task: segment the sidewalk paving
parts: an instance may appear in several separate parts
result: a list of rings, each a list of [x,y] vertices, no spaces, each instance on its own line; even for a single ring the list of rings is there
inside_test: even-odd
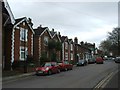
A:
[[[0,77],[0,81],[4,82],[12,80],[15,80],[19,78],[30,76],[35,75],[35,72],[30,72],[28,73],[15,73],[7,76],[4,74],[3,73],[2,80]],[[73,65],[73,68],[77,66]],[[9,71],[7,74],[10,73]]]
[[[10,76],[6,77],[2,77],[2,79],[1,78],[0,81],[1,79],[3,83],[4,82],[12,80],[15,80],[19,78],[30,76],[35,74],[35,72],[31,72],[29,73],[25,73],[17,75]]]

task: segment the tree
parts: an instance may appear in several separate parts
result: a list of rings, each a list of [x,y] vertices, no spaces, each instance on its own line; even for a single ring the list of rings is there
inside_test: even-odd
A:
[[[56,42],[56,48],[55,46],[56,51],[60,51],[62,48],[62,43],[60,42]]]
[[[58,60],[57,53],[59,51],[62,49],[62,43],[58,41],[50,40],[48,43],[48,47],[50,58],[51,61],[57,61]]]
[[[101,42],[99,48],[103,51],[105,55],[107,55],[111,52],[114,53],[112,54],[116,56],[120,55],[120,28],[114,28],[112,32],[108,32],[108,35],[107,39]]]
[[[115,29],[111,32],[108,32],[108,38],[112,43],[112,45],[118,46],[119,39],[120,35],[120,31],[119,30],[120,28],[113,28]]]
[[[99,49],[103,51],[104,55],[109,55],[111,45],[111,41],[107,40],[105,40],[101,42],[99,48],[101,48]]]
[[[49,61],[47,57],[47,54],[44,52],[42,52],[40,59],[40,65],[41,65],[45,62]]]
[[[116,29],[115,27],[113,31],[108,33],[109,34],[108,38],[111,42],[112,43],[111,47],[113,47],[111,49],[113,53],[117,55],[117,56],[120,55],[120,28],[117,27]]]

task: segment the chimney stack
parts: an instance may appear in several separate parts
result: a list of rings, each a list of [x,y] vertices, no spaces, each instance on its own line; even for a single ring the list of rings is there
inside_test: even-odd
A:
[[[52,32],[54,32],[54,28],[52,28]]]

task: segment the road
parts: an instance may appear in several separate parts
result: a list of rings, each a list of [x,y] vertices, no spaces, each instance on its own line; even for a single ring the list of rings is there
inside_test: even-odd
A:
[[[79,67],[74,67],[73,70],[68,71],[59,73],[60,74],[55,74],[47,76],[37,76],[35,75],[19,79],[19,80],[7,82],[5,84],[3,81],[3,88],[93,88],[103,79],[112,72],[117,70],[118,68],[118,64],[117,64],[112,61],[105,61],[104,64],[88,64],[87,66]],[[116,86],[115,88],[117,88]]]

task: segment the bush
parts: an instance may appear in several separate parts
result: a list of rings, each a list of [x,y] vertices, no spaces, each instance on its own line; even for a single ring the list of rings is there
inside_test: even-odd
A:
[[[27,63],[34,63],[34,60],[32,55],[28,55],[27,58],[26,62],[27,60]]]
[[[14,69],[22,67],[24,67],[25,63],[24,61],[14,61],[12,65],[13,70]]]
[[[41,65],[45,62],[51,61],[47,58],[47,54],[44,52],[42,52],[42,54],[40,58],[40,65]]]

